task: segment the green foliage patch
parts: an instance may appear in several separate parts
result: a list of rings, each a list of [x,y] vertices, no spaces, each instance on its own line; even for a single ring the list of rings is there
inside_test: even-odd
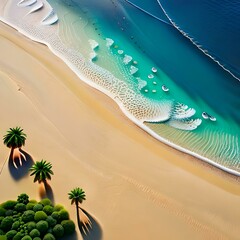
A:
[[[33,210],[33,211],[38,212],[36,211],[41,211],[43,209],[43,205],[39,203],[38,203],[34,205]]]
[[[7,232],[6,235],[6,239],[8,240],[12,240],[13,238],[17,233],[17,231],[15,230],[11,230]]]
[[[61,226],[62,225],[64,229],[64,233],[65,235],[69,235],[75,232],[75,225],[73,221],[71,220],[64,220],[61,222]]]
[[[47,215],[51,215],[54,210],[55,209],[51,206],[49,205],[45,205],[47,206],[44,206],[43,210]]]
[[[0,216],[5,216],[6,209],[5,209],[2,207],[0,207]]]
[[[34,218],[35,222],[39,222],[41,220],[46,220],[47,216],[47,214],[43,211],[37,211],[35,214]]]
[[[15,211],[20,212],[24,212],[26,209],[26,205],[22,203],[17,203],[14,208]]]
[[[9,240],[56,240],[60,239],[64,236],[72,234],[75,230],[75,226],[73,221],[69,220],[69,213],[65,210],[63,206],[59,205],[54,206],[50,199],[44,199],[39,202],[35,200],[27,200],[29,199],[28,195],[23,193],[18,196],[17,201],[10,200],[0,204],[0,239]]]
[[[12,211],[17,203],[17,201],[9,200],[1,204],[1,207],[5,209],[5,210],[12,209]]]
[[[26,205],[29,201],[29,196],[27,194],[23,193],[19,195],[17,199],[17,200],[18,203],[22,203]]]
[[[56,239],[53,234],[49,233],[48,233],[44,236],[43,240],[55,240]]]
[[[48,205],[52,206],[52,201],[50,199],[46,198],[42,199],[40,202],[43,206],[47,206]]]
[[[35,213],[33,210],[27,210],[23,213],[22,217],[22,221],[26,223],[29,222],[34,221]]]

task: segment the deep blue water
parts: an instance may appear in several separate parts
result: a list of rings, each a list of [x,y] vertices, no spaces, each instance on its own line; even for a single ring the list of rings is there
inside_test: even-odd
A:
[[[199,44],[206,50],[224,66],[237,76],[239,79],[240,75],[240,23],[240,0],[163,0],[159,0],[166,12],[173,21],[198,44]]]
[[[125,0],[129,3],[135,6],[141,10],[165,23],[171,25],[171,23],[162,9],[159,5],[159,3],[155,0],[142,1],[140,0]]]

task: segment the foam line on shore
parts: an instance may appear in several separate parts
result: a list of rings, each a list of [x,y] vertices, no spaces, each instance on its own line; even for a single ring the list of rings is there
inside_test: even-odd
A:
[[[105,89],[94,82],[88,79],[85,75],[81,73],[77,67],[61,53],[54,49],[51,45],[51,44],[43,40],[41,40],[31,35],[19,27],[14,24],[9,22],[3,18],[1,17],[0,16],[0,20],[5,23],[14,28],[19,32],[36,42],[42,43],[46,45],[56,56],[63,60],[74,73],[83,81],[89,85],[102,92],[114,100],[118,105],[124,114],[133,122],[138,126],[143,129],[152,136],[158,140],[182,152],[189,154],[202,160],[210,164],[231,174],[238,176],[240,176],[240,173],[235,170],[225,167],[218,163],[214,162],[214,161],[200,155],[175,144],[168,140],[160,136],[155,132],[148,127],[141,121],[135,117],[129,112],[127,110],[124,105],[118,98],[113,95],[111,95],[107,89]]]
[[[233,77],[239,81],[240,81],[240,78],[238,77],[227,68],[218,60],[214,57],[208,53],[208,50],[202,48],[202,46],[196,43],[193,38],[192,38],[186,33],[172,20],[163,7],[160,1],[161,0],[157,0],[158,3],[161,8],[166,16],[172,24],[181,34],[187,38],[201,51],[207,56],[213,60],[215,62],[223,69],[227,72]]]

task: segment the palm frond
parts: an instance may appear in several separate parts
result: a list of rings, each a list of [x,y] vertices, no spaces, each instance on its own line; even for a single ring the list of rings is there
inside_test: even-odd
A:
[[[76,203],[74,204],[82,203],[84,199],[85,200],[86,200],[86,196],[84,191],[82,190],[84,189],[82,189],[78,187],[79,188],[76,188],[72,190],[70,190],[72,191],[68,193],[69,197],[70,201],[71,199],[71,204],[72,204]]]
[[[41,160],[40,162],[36,162],[29,170],[31,172],[30,176],[33,176],[34,174],[34,182],[37,182],[35,181],[41,182],[47,180],[51,180],[51,175],[53,175],[54,174],[52,170],[51,171],[52,165],[52,164],[48,162],[44,161],[46,160]]]
[[[23,147],[21,146],[25,145],[25,141],[27,136],[20,127],[15,127],[17,128],[10,128],[7,132],[7,134],[3,136],[3,140],[5,145],[10,148]]]

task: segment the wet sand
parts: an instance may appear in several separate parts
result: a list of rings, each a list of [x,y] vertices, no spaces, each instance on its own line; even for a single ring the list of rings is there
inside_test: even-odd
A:
[[[83,238],[77,230],[77,239],[135,240],[158,239],[239,239],[240,207],[240,190],[239,179],[159,142],[128,120],[113,101],[103,94],[81,82],[65,63],[52,54],[45,45],[33,42],[1,22],[0,27],[0,107],[1,111],[0,134],[3,136],[9,127],[21,126],[28,136],[24,150],[32,157],[33,161],[47,160],[53,164],[54,177],[50,183],[51,188],[48,193],[57,203],[62,203],[70,211],[71,217],[75,220],[75,207],[71,206],[67,194],[72,189],[79,186],[85,190],[87,199],[81,206],[92,216],[93,227],[88,236]],[[41,186],[33,182],[33,178],[29,176],[27,170],[29,163],[15,171],[7,161],[3,167],[4,162],[9,156],[10,150],[1,143],[0,148],[0,166],[3,166],[0,178],[0,202],[17,197],[20,193],[25,192],[32,198],[40,199],[42,192]]]

